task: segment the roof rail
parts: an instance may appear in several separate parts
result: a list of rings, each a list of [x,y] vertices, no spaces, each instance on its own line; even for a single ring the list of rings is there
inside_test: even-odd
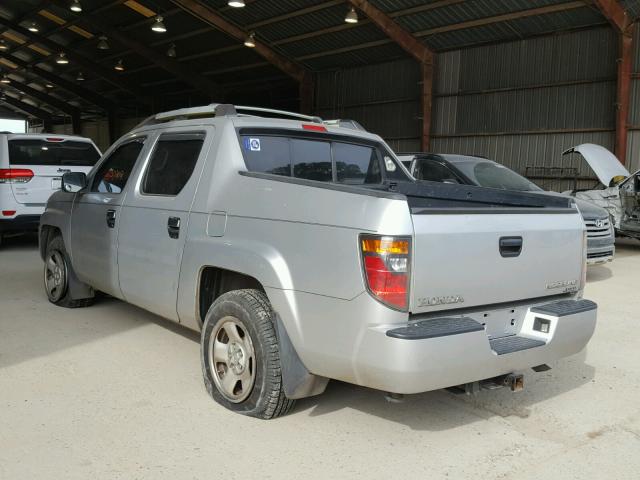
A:
[[[184,108],[155,114],[148,117],[134,128],[168,122],[175,120],[184,120],[200,118],[230,116],[237,115],[239,111],[269,113],[285,117],[300,119],[316,123],[323,123],[320,117],[304,115],[298,113],[266,108],[246,106],[235,106],[231,104],[223,104],[213,103],[204,106]]]
[[[264,113],[269,113],[285,117],[289,117],[299,119],[301,119],[315,123],[322,123],[323,121],[320,117],[316,116],[311,116],[298,113],[274,109],[258,107],[244,106],[234,106],[237,111],[259,112]]]

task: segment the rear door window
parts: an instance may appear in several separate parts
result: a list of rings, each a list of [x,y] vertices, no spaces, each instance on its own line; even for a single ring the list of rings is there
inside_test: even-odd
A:
[[[150,160],[142,185],[142,193],[152,195],[160,195],[173,196],[178,195],[191,177],[203,146],[205,133],[180,133],[178,134],[162,134],[157,142]]]
[[[119,194],[124,189],[134,167],[137,159],[143,147],[143,141],[137,140],[119,146],[100,166],[95,175],[91,190],[93,192]]]
[[[8,142],[9,150],[9,160],[11,165],[52,166],[94,166],[100,157],[100,153],[92,143],[79,141],[67,140],[60,141],[56,140],[52,141],[48,141],[45,139],[15,139]]]

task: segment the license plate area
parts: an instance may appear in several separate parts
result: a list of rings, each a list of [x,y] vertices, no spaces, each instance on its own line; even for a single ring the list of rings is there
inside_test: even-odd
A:
[[[482,323],[489,338],[498,338],[510,335],[515,335],[520,331],[528,310],[528,306],[514,306],[485,311],[478,311],[470,315],[473,318],[479,322]]]

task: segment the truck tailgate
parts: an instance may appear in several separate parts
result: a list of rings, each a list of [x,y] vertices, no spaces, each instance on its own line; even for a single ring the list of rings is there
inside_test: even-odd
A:
[[[520,214],[517,209],[497,210],[493,212],[473,213],[413,213],[414,233],[410,311],[416,313],[493,304],[553,295],[579,290],[584,260],[584,227],[581,216],[575,210],[565,209],[564,213],[531,213],[524,208]],[[517,251],[521,238],[521,250]]]

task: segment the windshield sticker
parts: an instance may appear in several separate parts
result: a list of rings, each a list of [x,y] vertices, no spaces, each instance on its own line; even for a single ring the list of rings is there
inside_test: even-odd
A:
[[[250,151],[261,151],[261,147],[260,140],[259,138],[246,138],[245,136],[243,143],[244,149]]]

